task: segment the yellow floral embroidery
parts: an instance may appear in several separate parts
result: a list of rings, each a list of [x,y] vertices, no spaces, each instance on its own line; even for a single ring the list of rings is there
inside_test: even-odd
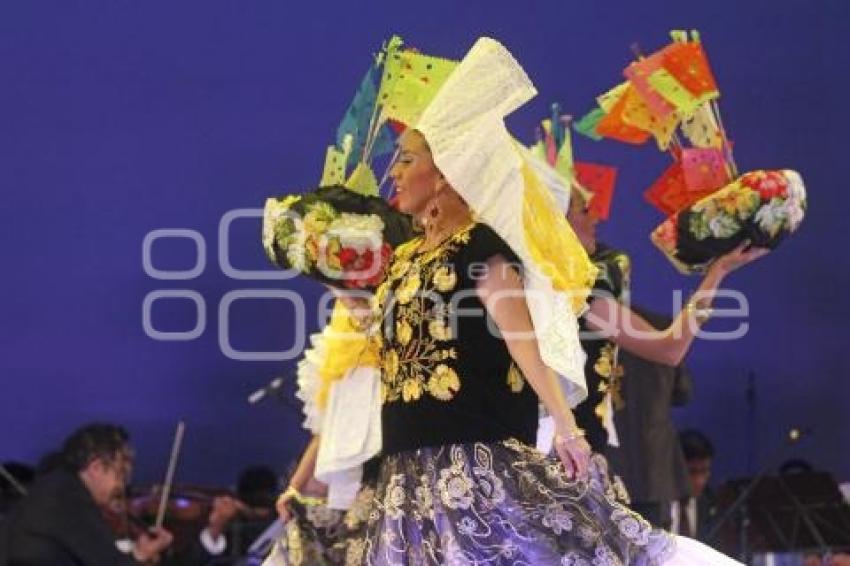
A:
[[[402,260],[393,263],[389,273],[389,276],[394,279],[398,279],[404,276],[407,272],[410,267],[410,262],[406,260]]]
[[[383,310],[385,301],[390,287],[384,282],[378,286],[375,292],[370,299],[370,306],[374,316],[375,315]],[[373,317],[377,319],[378,315]]]
[[[456,348],[448,348],[450,349],[440,351],[442,356],[441,359],[445,360],[452,359],[457,359],[457,353],[455,349]]]
[[[409,304],[412,299],[420,287],[421,283],[420,278],[418,273],[411,273],[403,281],[400,287],[397,289],[396,294],[399,304],[404,305]]]
[[[609,347],[611,345],[606,345],[602,350],[599,357],[594,364],[594,369],[597,374],[604,378],[610,378],[612,370],[612,353]]]
[[[420,380],[415,377],[412,377],[404,380],[402,387],[402,397],[405,402],[408,402],[418,400],[422,394],[422,384]]]
[[[445,401],[450,401],[461,388],[460,377],[452,366],[452,361],[457,359],[457,351],[445,343],[453,339],[452,331],[447,322],[451,313],[447,305],[433,304],[433,292],[448,293],[456,288],[458,276],[447,260],[460,246],[470,241],[470,232],[475,223],[470,223],[437,247],[417,255],[422,238],[400,246],[396,250],[386,280],[376,291],[375,305],[384,312],[393,312],[395,336],[385,343],[382,396],[385,402],[403,401],[410,402],[418,400],[426,392],[434,398]],[[395,301],[389,300],[389,294],[394,291]]]
[[[397,376],[399,369],[399,358],[398,354],[394,349],[388,350],[384,359],[384,371],[387,377],[392,381]]]
[[[448,292],[454,290],[457,283],[457,275],[451,266],[444,265],[437,268],[433,274],[432,281],[436,289],[441,292]]]
[[[525,383],[524,377],[517,366],[512,363],[507,374],[507,383],[510,389],[514,393],[520,393],[524,389]]]
[[[617,349],[615,345],[611,343],[607,343],[601,348],[599,357],[594,364],[594,370],[601,378],[598,387],[600,393],[607,394],[610,392],[614,409],[619,410],[625,406],[625,401],[622,395],[622,380],[624,373],[623,367],[617,364]],[[594,412],[604,423],[607,415],[607,406],[604,398],[595,408]]]
[[[443,400],[450,400],[453,396],[460,388],[460,382],[457,373],[451,368],[444,364],[438,364],[428,382],[427,387],[429,393],[438,399]]]
[[[405,320],[398,320],[396,323],[396,328],[397,338],[399,342],[402,346],[408,345],[412,337],[413,330],[410,324]]]
[[[439,319],[436,319],[429,322],[428,327],[429,334],[435,339],[441,341],[447,341],[452,339],[451,328],[445,324],[443,320]]]

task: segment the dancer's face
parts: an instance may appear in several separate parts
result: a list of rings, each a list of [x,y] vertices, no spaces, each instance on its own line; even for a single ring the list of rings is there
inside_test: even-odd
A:
[[[596,251],[596,229],[599,219],[588,211],[585,201],[579,193],[572,191],[569,210],[567,214],[567,218],[582,245],[590,256]]]
[[[435,195],[441,184],[445,184],[445,180],[435,165],[424,137],[418,132],[414,130],[409,130],[402,136],[399,147],[399,155],[390,172],[390,176],[393,181],[396,194],[396,206],[402,212],[416,216],[423,216],[428,204]]]

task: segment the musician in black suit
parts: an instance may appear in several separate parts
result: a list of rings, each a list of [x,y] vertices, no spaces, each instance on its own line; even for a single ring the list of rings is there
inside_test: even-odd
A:
[[[4,535],[8,566],[97,566],[128,565],[155,561],[172,540],[171,534],[161,528],[139,536],[130,554],[120,552],[115,543],[115,538],[101,510],[124,492],[132,468],[133,456],[126,431],[120,427],[108,424],[92,424],[75,431],[63,444],[61,465],[38,478],[10,516]]]
[[[711,491],[708,486],[714,455],[714,447],[710,440],[702,433],[696,430],[689,429],[680,432],[680,442],[685,458],[688,472],[689,496],[674,502],[671,510],[672,528],[673,532],[700,540],[704,540],[705,535],[709,532],[716,515],[716,508]]]
[[[623,374],[621,392],[624,402],[622,408],[614,412],[614,420],[619,440],[619,447],[606,446],[605,453],[614,472],[621,477],[630,495],[632,508],[657,527],[668,529],[670,525],[670,510],[672,502],[688,496],[689,492],[686,464],[670,412],[671,407],[687,404],[692,394],[692,381],[688,369],[683,365],[673,367],[646,360],[621,348],[618,362]],[[670,318],[632,304],[630,308],[657,329],[667,328],[672,323]]]

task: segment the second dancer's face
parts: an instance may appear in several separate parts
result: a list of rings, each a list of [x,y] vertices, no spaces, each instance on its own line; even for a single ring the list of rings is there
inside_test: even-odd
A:
[[[569,210],[567,214],[567,218],[573,230],[588,254],[591,255],[596,252],[596,230],[599,219],[588,211],[587,207],[582,197],[574,191],[571,196]]]
[[[439,184],[444,183],[443,177],[435,165],[424,137],[418,132],[414,130],[409,130],[402,136],[399,147],[399,155],[390,172],[390,176],[393,181],[396,195],[396,206],[402,212],[416,216],[420,216],[424,214],[429,203],[436,193]]]

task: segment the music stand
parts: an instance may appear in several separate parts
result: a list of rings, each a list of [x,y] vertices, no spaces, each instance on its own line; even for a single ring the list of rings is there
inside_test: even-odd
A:
[[[837,550],[850,549],[850,507],[845,503],[835,480],[828,472],[802,472],[775,476],[760,475],[750,480],[740,480],[727,484],[726,492],[738,493],[737,498],[710,532],[708,540],[713,540],[733,514],[738,516],[738,530],[736,540],[740,558],[745,561],[749,559],[753,551],[786,553],[790,552],[811,553],[827,556]]]

